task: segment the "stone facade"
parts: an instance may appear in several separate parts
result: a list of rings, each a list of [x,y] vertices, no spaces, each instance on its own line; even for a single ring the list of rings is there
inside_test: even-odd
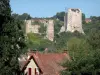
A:
[[[52,41],[53,41],[54,37],[54,24],[53,20],[49,20],[48,22],[47,29],[47,38]]]
[[[68,11],[69,12],[65,13],[64,20],[64,27],[66,27],[62,29],[61,32],[64,31],[65,31],[68,32],[66,31],[72,32],[77,31],[81,33],[85,33],[84,32],[82,28],[82,13],[80,9],[68,9]]]
[[[32,25],[32,22],[34,22],[34,20],[26,20],[25,23],[26,21],[26,25],[25,30],[26,34],[31,32],[34,33],[39,33],[39,30],[40,26],[38,25]]]
[[[36,21],[44,24],[44,26],[47,26],[46,35],[46,36],[49,40],[53,41],[54,37],[54,23],[52,19],[44,19],[38,18],[40,19],[37,18],[33,18],[35,19],[27,20],[25,21],[26,25],[25,29],[26,33],[26,34],[31,32],[34,33],[39,34],[39,30],[40,26],[39,24],[33,24],[35,25],[31,24],[34,23]]]

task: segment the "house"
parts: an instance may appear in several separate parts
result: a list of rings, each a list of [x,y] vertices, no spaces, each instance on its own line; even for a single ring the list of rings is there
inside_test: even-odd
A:
[[[61,66],[61,62],[65,61],[63,60],[65,59],[69,59],[69,58],[68,54],[64,52],[65,53],[47,53],[33,52],[29,52],[27,55],[29,56],[25,59],[24,57],[24,60],[21,60],[20,58],[20,67],[21,71],[23,74],[24,75],[59,75],[59,73],[60,71],[66,69]]]
[[[90,18],[86,18],[85,21],[86,23],[90,23],[91,21],[91,19]]]

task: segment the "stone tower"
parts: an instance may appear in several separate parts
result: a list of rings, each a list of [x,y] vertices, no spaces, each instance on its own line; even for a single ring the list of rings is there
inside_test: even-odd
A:
[[[84,32],[82,28],[82,13],[80,9],[68,9],[67,13],[65,13],[64,19],[64,23],[65,31],[67,31],[72,32],[77,31],[81,33],[85,33]]]

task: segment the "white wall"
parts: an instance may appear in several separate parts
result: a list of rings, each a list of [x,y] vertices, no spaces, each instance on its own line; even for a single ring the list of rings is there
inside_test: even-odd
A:
[[[32,60],[34,59],[31,59],[29,65],[28,63],[26,70],[25,68],[24,74],[26,74],[27,72],[27,75],[28,75],[28,67],[29,68],[31,68],[32,74],[33,75],[35,75],[35,68],[38,68],[34,61]],[[38,72],[39,74],[39,71]]]

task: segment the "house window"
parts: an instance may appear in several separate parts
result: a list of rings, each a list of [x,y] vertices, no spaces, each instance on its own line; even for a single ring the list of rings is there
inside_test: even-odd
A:
[[[35,68],[35,75],[39,75],[39,73],[38,68]]]
[[[28,75],[33,75],[31,74],[32,72],[31,68],[28,68]]]

